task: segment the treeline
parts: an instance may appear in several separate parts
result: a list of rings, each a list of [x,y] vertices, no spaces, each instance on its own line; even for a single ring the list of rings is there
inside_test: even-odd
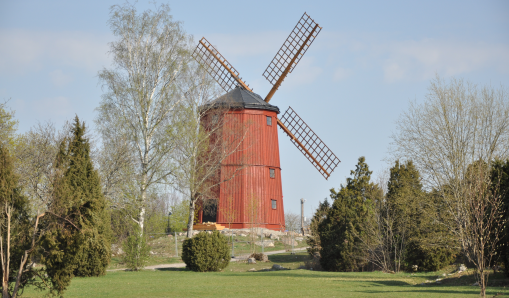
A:
[[[360,158],[355,170],[351,171],[351,176],[339,190],[331,189],[331,202],[326,200],[320,203],[311,224],[312,236],[309,240],[310,252],[325,270],[335,271],[382,270],[388,272],[406,270],[434,271],[454,262],[466,263],[475,268],[481,291],[481,297],[485,295],[486,282],[492,265],[502,264],[508,272],[507,250],[509,237],[507,228],[509,197],[509,95],[503,85],[496,89],[490,85],[480,86],[454,78],[448,82],[438,77],[431,82],[424,102],[411,102],[408,110],[403,112],[397,122],[389,150],[390,170],[378,177],[378,181],[373,181],[364,157]]]
[[[311,247],[307,250],[313,258],[318,258],[322,268],[331,271],[348,271],[381,270],[385,272],[414,271],[436,271],[455,262],[468,263],[468,259],[463,249],[462,240],[455,228],[456,221],[449,212],[450,198],[443,197],[444,192],[436,190],[424,191],[419,172],[411,161],[403,163],[397,162],[390,168],[388,181],[373,182],[365,158],[361,156],[355,169],[340,190],[331,189],[331,203],[326,199],[320,203],[310,225],[312,235],[307,241]],[[505,219],[509,218],[509,161],[494,161],[491,167],[490,178],[490,191],[501,199],[500,211]],[[491,238],[502,238],[502,241],[491,241],[497,247],[494,252],[486,251],[487,256],[491,253],[493,257],[489,265],[502,264],[509,268],[509,253],[507,244],[509,229],[505,228],[499,236],[491,232]],[[472,212],[470,220],[488,221],[490,218],[478,218]],[[467,233],[474,231],[463,231]]]

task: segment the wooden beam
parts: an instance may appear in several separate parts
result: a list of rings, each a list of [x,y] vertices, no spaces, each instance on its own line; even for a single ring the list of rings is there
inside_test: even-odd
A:
[[[277,123],[289,137],[293,139],[306,153],[325,173],[327,176],[326,180],[330,175],[323,167],[305,147],[290,131],[280,120],[276,118],[277,119]]]
[[[237,77],[233,71],[225,64],[219,58],[202,40],[198,41],[209,51],[209,53],[213,55],[216,60],[220,62],[223,67],[228,71],[235,80],[247,90],[252,92],[252,88],[251,90],[241,79]]]
[[[265,99],[265,102],[269,102],[276,91],[280,86],[284,79],[288,74],[293,64],[304,48],[305,46],[308,42],[310,38],[314,33],[318,27],[317,23],[315,26],[304,42],[299,49],[286,68],[272,88],[268,94]]]

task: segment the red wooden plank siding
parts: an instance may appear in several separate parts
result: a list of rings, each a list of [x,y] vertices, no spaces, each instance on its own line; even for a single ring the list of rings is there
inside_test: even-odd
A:
[[[221,170],[221,178],[230,177],[233,171],[238,168],[239,163],[248,165],[237,173],[233,179],[224,183],[220,186],[217,222],[227,226],[226,214],[230,207],[228,202],[232,202],[235,215],[235,220],[231,223],[232,228],[250,228],[251,216],[249,216],[250,207],[250,200],[254,200],[258,210],[258,217],[254,221],[257,226],[275,230],[284,230],[285,226],[280,164],[276,113],[272,111],[243,109],[228,112],[227,117],[232,117],[232,121],[225,121],[225,125],[229,125],[229,129],[241,131],[247,128],[247,133],[240,150],[230,156],[224,163]],[[275,178],[270,178],[269,169],[275,169]],[[272,200],[277,200],[277,209],[272,210]],[[272,117],[272,125],[268,127],[266,117]]]

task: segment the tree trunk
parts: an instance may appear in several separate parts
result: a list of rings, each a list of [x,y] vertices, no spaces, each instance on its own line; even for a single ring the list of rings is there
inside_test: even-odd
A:
[[[187,229],[187,236],[188,238],[192,237],[194,220],[195,206],[195,201],[193,197],[192,197],[190,201],[189,215]]]
[[[486,298],[486,280],[484,271],[483,269],[480,273],[480,280],[479,278],[480,283],[479,284],[481,288],[481,291],[480,296],[484,298],[485,296]]]

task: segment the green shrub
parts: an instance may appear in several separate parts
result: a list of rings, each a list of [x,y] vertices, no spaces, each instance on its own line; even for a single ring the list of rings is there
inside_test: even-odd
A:
[[[127,238],[123,245],[124,254],[123,258],[123,262],[126,264],[127,268],[133,271],[137,271],[143,268],[149,259],[150,247],[147,245],[146,238],[139,233],[136,229],[135,232]]]
[[[230,253],[226,237],[215,230],[212,234],[202,232],[191,238],[186,239],[183,244],[183,248],[182,259],[190,270],[201,272],[214,271],[219,271],[227,266],[230,260]]]
[[[405,259],[407,266],[410,271],[412,265],[418,265],[418,271],[437,271],[453,263],[456,258],[457,254],[457,250],[441,247],[430,247],[425,245],[419,244],[415,241],[411,241],[407,247],[407,255]]]

